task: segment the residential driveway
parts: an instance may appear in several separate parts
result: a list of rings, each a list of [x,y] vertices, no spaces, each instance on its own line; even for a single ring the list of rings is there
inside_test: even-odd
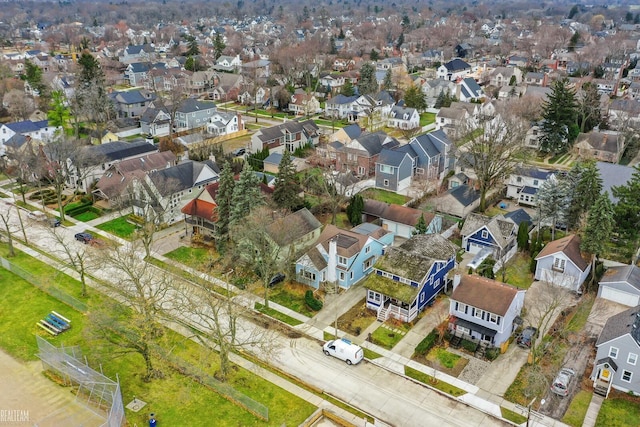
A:
[[[524,305],[523,316],[525,326],[531,325],[540,326],[540,337],[544,336],[562,310],[577,303],[578,299],[576,295],[563,289],[541,282],[535,281],[526,292]],[[489,366],[484,374],[476,384],[481,389],[498,396],[503,396],[507,389],[514,380],[522,366],[527,362],[529,351],[521,348],[513,343],[508,350]]]
[[[630,308],[628,306],[604,299],[600,297],[596,298],[585,327],[585,331],[592,337],[596,339],[600,334],[606,322],[610,317]]]

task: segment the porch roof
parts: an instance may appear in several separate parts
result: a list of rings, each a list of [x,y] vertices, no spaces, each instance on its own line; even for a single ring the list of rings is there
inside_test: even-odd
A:
[[[365,280],[364,287],[366,288],[406,303],[411,304],[416,298],[419,292],[419,288],[410,286],[376,274],[372,274]]]
[[[464,319],[456,318],[455,323],[456,324],[471,330],[482,334],[488,336],[494,337],[497,333],[496,331],[481,325],[472,322]]]
[[[596,361],[596,366],[607,364],[611,367],[614,372],[617,372],[618,368],[616,363],[615,363],[611,357],[606,357]]]

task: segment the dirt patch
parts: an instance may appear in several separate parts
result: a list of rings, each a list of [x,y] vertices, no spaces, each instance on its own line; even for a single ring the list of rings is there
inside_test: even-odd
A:
[[[365,299],[361,299],[358,303],[351,307],[348,311],[338,318],[338,328],[353,335],[357,336],[376,320],[376,315],[375,311],[366,308]]]

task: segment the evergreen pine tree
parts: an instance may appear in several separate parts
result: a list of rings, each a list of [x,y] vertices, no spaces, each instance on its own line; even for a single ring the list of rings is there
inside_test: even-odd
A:
[[[412,235],[425,234],[427,233],[428,229],[424,216],[422,213],[418,221],[415,226],[415,228],[412,232]]]
[[[592,270],[591,269],[592,284],[595,283],[595,278],[596,274],[595,267],[595,260],[601,255],[605,248],[606,243],[610,240],[614,224],[614,210],[607,192],[603,192],[597,199],[589,212],[586,229],[582,237],[581,248],[582,250],[591,254]]]
[[[385,75],[385,77],[383,83],[383,89],[388,91],[389,90],[393,87],[392,70],[388,69]]]
[[[285,149],[282,159],[280,163],[273,194],[273,200],[279,208],[293,211],[302,205],[303,201],[300,197],[299,194],[301,190],[296,180],[295,174],[296,172],[295,167],[292,161],[290,152]]]
[[[426,101],[424,95],[419,87],[415,85],[411,85],[406,91],[404,97],[405,105],[408,107],[414,108],[420,111],[425,110],[427,106]]]
[[[370,63],[365,63],[360,70],[360,79],[358,85],[360,95],[369,95],[374,94],[378,92],[378,85],[375,74],[375,70],[374,66]]]
[[[612,193],[618,200],[614,208],[615,214],[615,222],[619,231],[628,238],[634,239],[639,235],[640,225],[640,164],[633,167],[635,170],[630,180],[624,186],[616,186],[612,188]]]
[[[566,221],[567,212],[567,208],[569,204],[569,196],[566,188],[561,181],[553,177],[549,177],[539,188],[537,194],[537,201],[539,218],[538,219],[539,223],[550,224],[551,228],[552,240],[555,240],[555,230],[557,224]]]
[[[229,162],[225,162],[221,171],[218,190],[216,197],[217,210],[216,235],[219,241],[225,241],[228,237],[231,215],[234,189],[235,183],[232,168]]]
[[[567,221],[570,228],[575,229],[579,227],[583,215],[587,213],[602,191],[602,180],[596,165],[595,161],[578,162],[570,171],[565,179],[565,183],[567,190],[571,196],[571,202],[569,208]]]
[[[370,55],[370,59],[373,61],[377,61],[379,58],[379,54],[375,49],[371,49]]]
[[[362,214],[364,207],[364,199],[360,194],[356,194],[350,198],[350,202],[346,209],[347,216],[350,223],[354,226],[359,225],[362,221]]]
[[[237,182],[234,184],[230,215],[230,224],[236,224],[252,212],[255,208],[263,203],[262,195],[259,188],[260,181],[256,174],[252,171],[248,164],[245,164]]]
[[[540,138],[540,150],[553,155],[567,152],[572,145],[579,132],[579,129],[576,122],[577,106],[575,91],[569,87],[569,83],[568,79],[564,79],[555,81],[552,87],[552,92],[548,95],[548,99],[543,103],[543,113],[542,134]]]
[[[340,93],[345,96],[352,96],[355,94],[355,90],[352,84],[350,79],[346,79],[344,85],[340,88]]]

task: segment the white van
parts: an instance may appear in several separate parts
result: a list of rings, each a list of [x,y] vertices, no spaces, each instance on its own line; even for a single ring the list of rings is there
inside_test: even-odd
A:
[[[328,356],[333,356],[344,361],[349,365],[356,364],[363,360],[363,352],[362,348],[352,343],[348,340],[343,338],[339,340],[331,340],[324,344],[323,349],[324,353]]]

